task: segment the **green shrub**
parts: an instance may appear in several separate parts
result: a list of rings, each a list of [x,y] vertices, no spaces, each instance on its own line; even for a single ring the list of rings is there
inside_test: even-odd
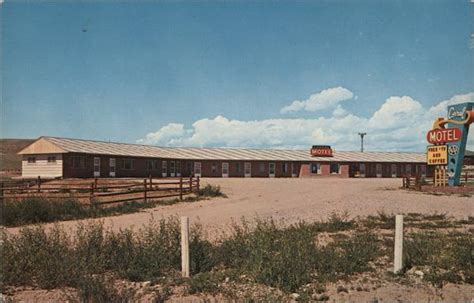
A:
[[[227,197],[221,190],[220,186],[216,186],[208,184],[205,187],[200,189],[198,194],[202,197]]]
[[[119,290],[114,287],[114,279],[110,277],[107,277],[95,275],[89,275],[81,277],[81,278],[77,286],[80,300],[82,302],[107,303],[123,303],[134,302],[135,291],[129,289],[125,289]]]
[[[464,282],[472,284],[474,281],[473,260],[474,240],[471,234],[452,233],[446,234],[439,232],[423,232],[409,235],[404,243],[404,259],[406,268],[425,266],[429,268],[426,274],[426,280],[430,281],[434,286],[441,287],[444,283],[449,282],[455,283]]]
[[[189,285],[190,287],[189,291],[191,294],[198,293],[206,292],[207,293],[214,293],[218,291],[218,283],[219,281],[214,274],[207,272],[203,273],[199,273],[192,277],[189,281]]]
[[[13,226],[25,224],[31,224],[43,222],[51,222],[59,220],[67,220],[79,218],[83,218],[87,216],[87,209],[82,206],[77,200],[70,198],[54,201],[39,197],[31,197],[19,200],[9,200],[4,202],[2,210],[1,224],[7,226]]]

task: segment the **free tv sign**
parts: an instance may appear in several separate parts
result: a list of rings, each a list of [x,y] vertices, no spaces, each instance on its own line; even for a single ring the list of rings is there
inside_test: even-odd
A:
[[[440,144],[448,142],[455,142],[460,140],[462,136],[462,131],[458,128],[447,128],[445,129],[436,129],[430,130],[427,134],[427,141],[432,144]]]

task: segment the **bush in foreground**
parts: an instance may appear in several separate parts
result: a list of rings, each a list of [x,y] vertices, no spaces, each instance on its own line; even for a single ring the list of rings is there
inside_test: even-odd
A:
[[[373,262],[384,256],[392,256],[386,241],[353,222],[333,216],[330,221],[313,223],[301,222],[287,226],[270,219],[249,222],[244,220],[239,224],[234,224],[232,233],[213,242],[205,240],[201,226],[193,225],[190,231],[190,256],[192,279],[187,282],[192,292],[216,292],[219,281],[230,274],[234,277],[246,276],[244,283],[249,281],[278,288],[286,292],[296,292],[307,283],[323,283],[345,279],[355,274],[373,270]],[[105,228],[102,223],[79,224],[71,236],[59,224],[47,230],[41,226],[22,228],[18,234],[12,235],[3,231],[0,253],[2,286],[31,286],[43,288],[72,287],[78,288],[82,298],[115,296],[116,292],[104,286],[101,280],[91,285],[86,283],[88,278],[107,275],[111,277],[136,281],[158,281],[164,277],[177,277],[180,270],[180,226],[178,218],[174,217],[167,220],[154,221],[138,231],[124,230],[114,232]],[[443,281],[472,283],[472,237],[467,234],[439,234],[409,233],[405,248],[407,266],[431,266],[427,279],[436,286],[442,286]],[[329,241],[321,242],[318,237],[321,233],[332,235]]]

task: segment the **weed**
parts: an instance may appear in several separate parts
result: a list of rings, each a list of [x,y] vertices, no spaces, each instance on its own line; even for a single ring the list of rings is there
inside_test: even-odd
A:
[[[200,189],[199,192],[199,196],[204,197],[222,197],[226,198],[227,197],[221,190],[220,186],[216,186],[209,184],[208,183],[205,187]]]
[[[119,303],[124,303],[133,302],[135,295],[135,291],[128,289],[119,290],[114,287],[114,278],[102,276],[94,275],[86,276],[81,278],[78,284],[78,288],[79,296],[81,302],[91,302],[104,303],[108,302]]]
[[[207,272],[203,273],[200,273],[192,277],[189,282],[189,287],[190,285],[189,291],[191,294],[198,293],[206,292],[207,293],[216,293],[218,290],[218,284],[219,280],[216,277],[216,276],[211,273]]]
[[[430,268],[426,276],[426,280],[430,281],[434,286],[441,287],[444,283],[449,282],[457,283],[461,282],[472,283],[474,282],[472,251],[474,246],[474,241],[471,235],[456,233],[445,234],[438,232],[423,232],[410,235],[404,244],[404,252],[405,264],[408,269],[414,266],[426,266]]]

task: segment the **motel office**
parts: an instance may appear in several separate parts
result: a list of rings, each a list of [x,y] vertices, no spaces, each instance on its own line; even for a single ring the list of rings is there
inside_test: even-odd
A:
[[[230,149],[220,148],[166,148],[154,146],[129,144],[51,137],[41,137],[18,153],[23,156],[22,165],[22,177],[27,178],[35,178],[39,176],[43,178],[142,177],[188,177],[192,175],[203,177],[313,177],[323,176],[346,177],[401,177],[407,175],[431,176],[432,172],[426,165],[426,157],[424,153],[391,152],[348,152],[331,150],[330,155],[311,154],[309,150]]]

